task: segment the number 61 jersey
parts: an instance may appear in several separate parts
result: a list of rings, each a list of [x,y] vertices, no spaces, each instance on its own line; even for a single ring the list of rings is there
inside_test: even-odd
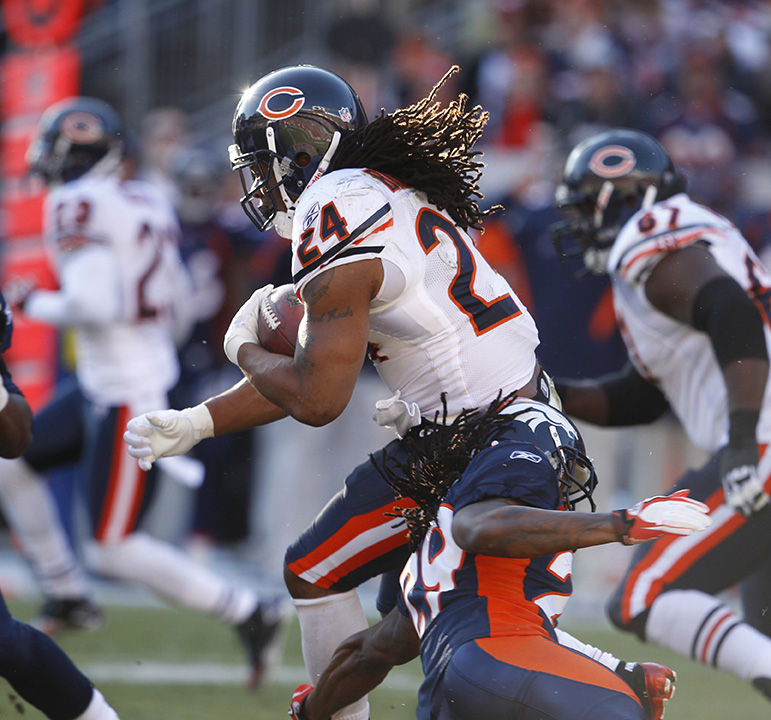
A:
[[[309,280],[330,268],[364,259],[381,259],[385,278],[370,307],[370,357],[386,385],[404,401],[418,404],[422,415],[430,417],[441,408],[440,393],[447,393],[448,414],[486,405],[502,390],[506,393],[524,386],[533,375],[538,335],[533,318],[504,278],[493,270],[474,245],[469,235],[455,224],[448,214],[427,202],[424,194],[408,188],[386,175],[365,168],[331,171],[312,184],[301,196],[295,214],[293,232],[293,281],[300,297]]]
[[[48,323],[75,329],[78,381],[89,399],[108,405],[117,405],[165,395],[179,374],[172,334],[172,315],[187,298],[179,296],[190,287],[178,251],[178,224],[172,207],[157,187],[141,181],[122,182],[115,176],[87,177],[57,187],[47,196],[45,208],[45,241],[61,284],[59,292],[35,291],[28,304],[31,316]]]

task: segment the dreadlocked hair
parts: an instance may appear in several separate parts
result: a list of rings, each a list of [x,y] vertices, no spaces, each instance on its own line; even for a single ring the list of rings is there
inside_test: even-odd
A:
[[[501,209],[498,205],[485,210],[480,209],[476,198],[484,198],[478,186],[484,164],[474,158],[484,154],[471,149],[480,137],[490,115],[478,105],[467,111],[468,98],[464,93],[444,107],[434,98],[450,76],[459,71],[459,66],[452,66],[426,97],[414,104],[387,114],[382,108],[380,115],[359,131],[343,139],[330,165],[330,170],[349,168],[366,168],[390,175],[402,183],[425,193],[429,201],[440,209],[445,209],[460,227],[480,229],[483,217]]]
[[[407,526],[410,551],[417,548],[425,535],[431,522],[436,519],[439,506],[449,489],[462,474],[473,457],[481,450],[489,446],[493,435],[502,424],[509,422],[511,417],[500,412],[516,399],[516,391],[504,397],[501,392],[486,410],[465,410],[448,425],[446,395],[441,395],[443,410],[441,421],[437,412],[433,423],[424,423],[416,433],[405,436],[404,441],[407,445],[407,458],[401,462],[384,452],[379,463],[373,454],[370,459],[375,468],[395,492],[396,500],[404,498],[414,501],[416,507],[395,507],[396,512],[387,514],[396,517],[403,517]]]

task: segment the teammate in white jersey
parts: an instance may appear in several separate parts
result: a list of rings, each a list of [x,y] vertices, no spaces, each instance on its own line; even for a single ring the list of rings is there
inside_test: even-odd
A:
[[[292,239],[294,285],[306,308],[294,357],[271,354],[257,344],[255,313],[267,288],[259,289],[235,316],[225,340],[226,355],[242,369],[246,379],[230,391],[187,410],[147,414],[130,421],[126,440],[145,467],[161,456],[184,453],[201,438],[290,416],[317,427],[333,421],[346,407],[367,353],[393,395],[376,405],[376,420],[395,427],[400,436],[375,455],[403,457],[411,436],[444,414],[455,415],[465,409],[487,407],[501,392],[549,398],[549,382],[536,363],[537,332],[531,316],[510,287],[478,253],[467,231],[479,227],[484,214],[477,203],[480,168],[472,149],[488,117],[479,107],[467,111],[463,97],[443,108],[431,95],[413,106],[380,116],[368,124],[357,93],[339,76],[311,65],[279,69],[256,82],[243,94],[235,113],[231,165],[244,179],[243,208],[261,230],[273,224],[279,233]],[[304,656],[311,679],[317,678],[341,640],[367,625],[355,588],[368,578],[387,573],[378,608],[386,612],[396,600],[396,577],[408,555],[406,528],[395,517],[395,495],[367,460],[349,474],[344,486],[286,553],[284,577],[299,614]],[[365,698],[339,714],[353,720],[369,717]]]
[[[179,375],[173,335],[176,327],[186,327],[184,305],[188,301],[190,285],[177,248],[178,225],[172,206],[152,184],[124,179],[122,169],[126,146],[119,118],[109,105],[93,98],[68,98],[46,110],[29,153],[31,171],[42,175],[51,190],[45,202],[45,240],[61,287],[57,291],[34,290],[23,299],[22,308],[29,317],[58,326],[74,328],[77,386],[58,396],[35,417],[35,439],[21,462],[19,485],[65,463],[81,462],[95,547],[91,561],[95,570],[109,577],[138,583],[172,602],[217,616],[235,628],[245,644],[256,683],[262,670],[264,646],[278,625],[273,601],[263,608],[252,590],[233,587],[168,543],[157,540],[141,530],[142,517],[153,496],[156,473],[139,469],[121,440],[128,418],[147,409],[167,406],[166,394]]]
[[[771,529],[771,452],[771,383],[767,383],[771,342],[771,277],[736,227],[727,219],[691,200],[663,147],[651,136],[632,130],[612,129],[591,137],[576,146],[567,159],[556,202],[573,217],[553,229],[557,247],[564,257],[583,257],[584,271],[607,272],[612,279],[616,312],[632,363],[621,373],[588,381],[556,381],[566,413],[600,425],[630,425],[651,421],[671,408],[694,444],[713,454],[705,466],[688,472],[677,481],[673,489],[690,488],[692,497],[709,504],[713,524],[704,534],[686,539],[660,539],[638,551],[607,609],[616,626],[750,681],[771,700],[771,558],[768,552]],[[740,582],[745,619],[740,621],[715,595]]]

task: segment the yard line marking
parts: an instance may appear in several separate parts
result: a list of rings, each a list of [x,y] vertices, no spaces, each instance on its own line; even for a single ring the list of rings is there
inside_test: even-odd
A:
[[[122,662],[102,662],[92,665],[82,665],[81,670],[94,683],[148,684],[229,685],[245,685],[248,674],[247,668],[241,665],[210,663],[186,664],[154,661],[150,662],[137,661],[132,663]],[[264,682],[294,685],[307,681],[305,667],[296,665],[282,665],[270,673]],[[387,677],[381,686],[392,690],[417,692],[420,680],[403,672],[394,672]]]

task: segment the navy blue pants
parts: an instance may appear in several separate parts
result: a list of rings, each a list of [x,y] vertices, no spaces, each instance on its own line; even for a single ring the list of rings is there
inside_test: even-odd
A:
[[[92,697],[92,684],[76,667],[68,657],[49,637],[30,626],[13,619],[0,593],[0,673],[21,697],[53,720],[71,720],[84,712]]]
[[[485,718],[502,718],[524,720],[646,720],[646,713],[630,687],[617,675],[601,664],[548,638],[538,636],[487,638],[465,643],[454,652],[443,674],[430,690],[430,698],[424,696],[422,687],[417,716],[421,720],[479,720]]]
[[[78,464],[87,501],[94,537],[101,542],[118,541],[135,530],[148,508],[154,492],[156,473],[154,469],[147,473],[139,469],[135,459],[129,455],[123,437],[127,422],[135,413],[129,405],[106,407],[92,404],[82,394],[74,381],[61,385],[51,402],[36,415],[33,421],[33,441],[23,457],[33,469],[42,474],[58,469]]]

